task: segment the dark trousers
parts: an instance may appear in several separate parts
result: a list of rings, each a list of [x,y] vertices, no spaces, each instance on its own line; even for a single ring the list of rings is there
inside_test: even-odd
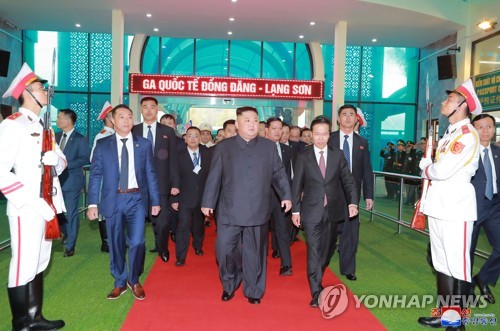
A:
[[[500,275],[500,198],[496,195],[491,201],[485,198],[483,202],[483,208],[479,211],[478,209],[478,220],[475,222],[472,235],[470,251],[471,257],[471,270],[474,259],[474,252],[476,248],[479,234],[481,227],[483,227],[492,249],[490,256],[480,270],[478,274],[479,280],[485,284],[496,285],[498,279]]]
[[[143,271],[144,265],[145,251],[144,230],[145,226],[144,219],[146,212],[139,192],[135,193],[119,194],[116,203],[115,211],[112,216],[106,219],[106,223],[110,250],[110,267],[111,273],[115,279],[114,287],[122,287],[126,285],[127,280],[132,284],[139,282],[139,278]],[[128,245],[128,274],[126,266],[126,255]]]
[[[71,250],[75,249],[78,234],[79,226],[80,222],[78,212],[78,206],[81,193],[81,189],[76,191],[63,191],[64,200],[66,208],[66,222],[61,223],[61,229],[62,233],[66,235],[66,249]]]
[[[356,269],[356,256],[359,240],[359,229],[360,225],[359,218],[359,214],[354,218],[350,219],[338,224],[338,234],[340,234],[338,250],[339,252],[339,259],[340,273],[343,275],[351,274],[355,273]]]
[[[329,221],[327,208],[325,206],[322,219],[318,221],[307,221],[301,222],[305,232],[307,247],[307,271],[310,290],[312,295],[317,292],[322,290],[322,280],[324,271],[328,264],[328,257],[332,256],[334,251],[337,238],[337,223]]]
[[[152,216],[148,210],[149,217],[152,223],[153,230],[155,238],[155,246],[158,251],[158,254],[165,253],[168,249],[168,245],[170,226],[170,219],[169,208],[170,210],[169,196],[165,195],[160,195],[160,206],[161,208],[160,213],[156,216]]]
[[[224,224],[217,224],[216,254],[219,270],[219,275],[224,291],[231,293],[235,291],[241,282],[243,282],[243,292],[246,297],[253,298],[260,298],[264,295],[266,284],[266,266],[268,223],[260,226],[235,226]]]
[[[193,247],[195,250],[202,249],[205,229],[204,218],[200,206],[189,208],[183,207],[179,203],[179,213],[178,211],[179,221],[177,225],[176,240],[176,256],[177,260],[185,260],[187,254],[190,238],[190,231],[193,235]]]
[[[279,251],[281,259],[281,266],[292,266],[290,247],[291,213],[284,213],[281,207],[281,202],[275,197],[273,197],[272,202],[271,220],[272,242],[272,249]]]

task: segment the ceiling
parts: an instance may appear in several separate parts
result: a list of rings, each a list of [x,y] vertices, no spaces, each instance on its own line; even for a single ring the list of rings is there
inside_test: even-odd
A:
[[[31,0],[0,0],[0,17],[22,30],[77,31],[111,33],[112,9],[118,9],[123,12],[125,34],[141,34],[185,38],[220,39],[333,43],[335,24],[339,21],[347,21],[347,45],[366,45],[412,47],[422,47],[464,28],[461,24],[442,18],[444,14],[433,16],[417,12],[380,4],[398,1],[320,0],[239,0],[235,3],[228,0],[55,0],[35,1]],[[235,17],[234,23],[229,21],[229,17]],[[152,18],[146,17],[146,13],[152,13]],[[81,24],[81,28],[75,28],[76,23]],[[372,38],[377,38],[377,42],[373,43]],[[154,32],[153,28],[158,28],[159,32]],[[233,31],[232,35],[228,36],[228,31]],[[454,0],[455,4],[464,1]],[[315,22],[314,26],[309,25],[311,21]],[[407,4],[408,0],[399,0]],[[303,35],[304,39],[299,39],[299,35]]]

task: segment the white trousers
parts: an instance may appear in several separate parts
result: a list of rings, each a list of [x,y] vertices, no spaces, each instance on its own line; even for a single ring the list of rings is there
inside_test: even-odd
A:
[[[24,285],[34,279],[36,275],[45,270],[49,264],[51,252],[52,241],[45,239],[45,226],[46,221],[34,211],[23,210],[21,216],[9,216],[9,222],[10,228],[12,257],[10,262],[8,286],[10,288]]]
[[[434,267],[437,271],[460,280],[471,282],[470,245],[474,221],[463,222],[438,219],[432,217],[428,217],[432,259]]]

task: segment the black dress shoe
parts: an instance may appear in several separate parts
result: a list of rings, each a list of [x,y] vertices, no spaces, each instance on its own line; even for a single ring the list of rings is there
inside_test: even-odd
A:
[[[276,250],[272,252],[272,257],[275,258],[280,258],[280,254],[278,250]]]
[[[418,319],[418,323],[424,326],[426,326],[436,328],[442,328],[442,322],[441,317],[421,317]]]
[[[34,318],[33,320],[29,321],[29,330],[57,330],[62,328],[65,326],[65,322],[62,320],[47,320],[41,315],[39,316]],[[26,330],[28,329],[24,329],[22,330]]]
[[[310,302],[309,306],[313,308],[315,308],[319,307],[319,296],[321,292],[319,291],[318,291],[314,293],[311,301]]]
[[[357,280],[357,278],[355,274],[353,273],[351,274],[349,274],[345,275],[348,280],[353,281]]]
[[[149,250],[150,253],[157,253],[158,251],[156,247],[154,248]]]
[[[292,274],[292,267],[290,266],[281,266],[279,272],[280,276],[291,276]]]
[[[67,237],[63,234],[62,233],[61,243],[64,245],[67,243]]]
[[[165,251],[165,252],[159,254],[160,257],[163,262],[168,262],[169,260],[169,251]]]
[[[477,275],[473,277],[475,283],[479,288],[481,294],[486,301],[492,304],[496,303],[495,302],[495,299],[488,285],[489,284],[484,283],[480,281],[478,275]]]
[[[202,249],[196,249],[195,252],[196,255],[199,256],[203,256],[204,253]]]
[[[185,264],[185,260],[178,260],[175,262],[175,266],[184,266]]]
[[[248,298],[248,302],[251,304],[260,304],[261,302],[260,298]]]
[[[176,240],[176,235],[172,232],[170,232],[170,236],[173,243],[174,242],[175,244]]]
[[[101,245],[101,252],[109,253],[109,244],[107,242],[103,242]]]
[[[221,299],[223,300],[221,301],[228,301],[232,299],[234,295],[234,292],[230,293],[228,293],[225,291],[223,291]]]
[[[66,249],[63,256],[66,257],[70,257],[74,255],[74,250],[70,250]]]

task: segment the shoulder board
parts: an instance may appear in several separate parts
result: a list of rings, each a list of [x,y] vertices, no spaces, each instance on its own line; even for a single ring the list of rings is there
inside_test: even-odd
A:
[[[470,130],[468,126],[467,125],[463,125],[461,129],[462,129],[462,133],[465,134],[471,133],[470,132]]]
[[[16,112],[18,113],[15,113],[7,117],[7,119],[14,120],[20,117],[21,115],[22,117],[22,113],[20,112]]]
[[[104,129],[102,130],[98,133],[102,134],[106,133],[106,130]]]

